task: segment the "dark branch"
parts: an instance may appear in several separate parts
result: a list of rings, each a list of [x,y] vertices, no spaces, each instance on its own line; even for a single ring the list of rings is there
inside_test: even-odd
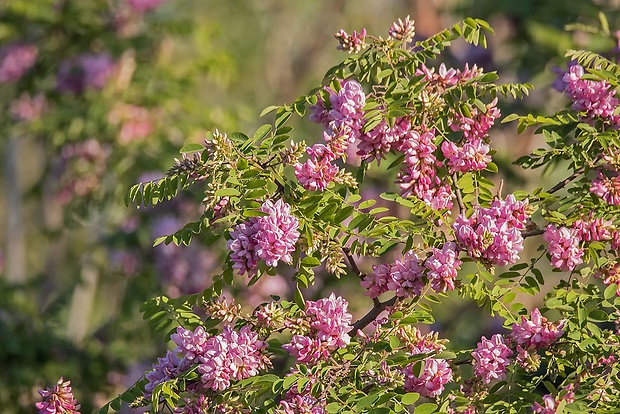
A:
[[[573,174],[557,184],[547,191],[547,193],[552,194],[560,190],[575,179],[584,172],[583,168],[580,169],[575,171]]]
[[[342,250],[343,252],[347,258],[350,264],[352,271],[362,280],[364,279],[364,275],[359,269],[351,254],[350,250],[351,249],[347,247],[343,247]]]
[[[545,230],[543,229],[536,229],[528,232],[522,232],[521,234],[523,238],[525,238],[540,235],[544,234]]]
[[[363,317],[356,322],[353,327],[349,333],[349,335],[353,337],[353,336],[357,335],[357,331],[367,326],[378,317],[379,314],[384,311],[387,307],[391,307],[397,302],[398,298],[395,296],[390,299],[384,302],[376,300],[374,305],[372,309]]]

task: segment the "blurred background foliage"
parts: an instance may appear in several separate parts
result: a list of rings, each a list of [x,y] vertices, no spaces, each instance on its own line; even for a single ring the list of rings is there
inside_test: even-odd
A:
[[[252,131],[261,123],[257,116],[265,106],[290,102],[321,82],[323,72],[343,58],[332,35],[341,28],[350,32],[364,27],[372,34],[384,34],[394,20],[410,15],[416,22],[417,38],[422,39],[467,16],[487,19],[497,32],[487,50],[456,44],[445,57],[449,65],[462,67],[466,62],[499,72],[501,80],[533,82],[537,89],[528,100],[502,104],[503,113],[550,112],[566,104],[562,97],[549,87],[555,77],[551,66],[564,66],[565,49],[587,47],[599,53],[617,53],[618,1],[570,0],[460,0],[317,0],[313,2],[168,0],[6,0],[0,3],[0,62],[17,46],[36,45],[36,61],[18,80],[0,82],[0,154],[3,161],[0,206],[0,409],[7,414],[33,412],[38,390],[64,376],[70,378],[86,413],[137,379],[162,352],[163,338],[152,338],[137,309],[145,300],[162,293],[173,296],[201,291],[210,284],[210,273],[220,266],[226,253],[222,246],[203,247],[197,238],[190,247],[151,246],[155,237],[172,233],[201,214],[201,194],[189,194],[153,209],[136,211],[123,205],[123,194],[137,181],[162,177],[184,144],[202,141],[205,130]],[[492,137],[498,152],[494,160],[505,169],[505,189],[540,186],[542,178],[552,184],[555,177],[526,176],[508,163],[537,144],[534,135],[516,135],[514,125],[499,127]],[[475,311],[476,304],[455,303],[437,310],[438,330],[459,343],[470,343],[500,327],[471,317],[471,326],[451,325],[449,314]],[[264,279],[249,291],[240,283],[228,294],[251,309],[275,291],[290,294],[290,286],[283,276]],[[566,24],[597,25],[600,10],[610,19],[611,35],[603,36],[565,29]],[[389,184],[378,170],[371,170],[367,195],[375,199]],[[315,290],[356,291],[350,282],[319,279]],[[301,137],[310,143],[320,138],[319,127],[305,122],[297,127]],[[359,301],[349,297],[352,308],[360,313],[370,305],[359,289]],[[361,263],[362,270],[369,271],[372,263]]]

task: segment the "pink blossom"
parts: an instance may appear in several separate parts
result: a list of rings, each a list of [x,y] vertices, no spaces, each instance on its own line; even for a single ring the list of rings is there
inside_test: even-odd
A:
[[[416,139],[417,132],[411,130],[411,121],[406,118],[398,118],[391,128],[384,119],[371,130],[360,135],[358,145],[358,150],[357,155],[359,155],[368,162],[375,160],[380,164],[380,160],[385,158],[385,156],[390,150],[399,148],[403,140]]]
[[[438,73],[435,72],[435,68],[429,68],[424,64],[420,65],[422,66],[416,70],[416,75],[425,75],[425,80],[434,85],[439,85],[442,89],[448,86],[456,85],[459,81],[459,72],[453,68],[448,69],[443,62],[439,67]]]
[[[424,368],[419,378],[412,373],[415,362],[404,368],[403,373],[405,377],[405,381],[403,387],[406,392],[416,392],[425,397],[433,398],[439,396],[444,390],[444,385],[452,380],[452,371],[447,361],[443,359],[437,359],[429,358],[424,360]]]
[[[604,174],[600,171],[597,170],[598,178],[593,180],[589,191],[601,198],[609,205],[620,205],[620,176],[617,175],[617,172],[612,173],[609,177]]]
[[[221,391],[229,387],[232,381],[245,379],[256,375],[269,365],[269,361],[262,352],[266,345],[263,341],[259,340],[257,333],[252,331],[248,325],[244,326],[238,332],[227,324],[219,335],[209,337],[204,346],[205,351],[203,355],[199,356],[200,364],[197,369],[201,376],[201,380],[205,387],[210,388],[215,391]]]
[[[413,39],[415,35],[415,21],[408,16],[403,20],[399,18],[398,21],[394,22],[388,31],[390,37],[404,43],[410,43]]]
[[[247,272],[251,275],[255,274],[258,260],[264,260],[268,266],[275,267],[280,260],[286,263],[292,263],[291,253],[295,250],[295,245],[299,237],[299,224],[297,218],[290,213],[290,206],[280,199],[274,203],[270,200],[264,202],[259,210],[269,214],[266,216],[252,217],[247,221],[236,226],[230,234],[232,239],[227,242],[228,249],[232,252],[230,257],[234,263],[233,268],[238,270],[241,275]]]
[[[152,10],[158,7],[167,0],[127,0],[127,2],[135,11],[140,12],[144,12]]]
[[[162,358],[158,358],[158,363],[153,365],[153,369],[145,374],[146,378],[149,382],[145,386],[144,396],[149,399],[156,386],[162,383],[175,378],[190,366],[186,361],[179,358],[171,351],[167,351],[166,355]]]
[[[509,358],[513,353],[504,341],[503,337],[499,334],[494,334],[490,340],[483,336],[477,346],[476,350],[472,352],[474,372],[476,376],[481,377],[484,384],[489,384],[492,380],[496,379],[500,380],[505,378],[506,368],[511,362]]]
[[[455,287],[454,282],[458,274],[457,272],[460,268],[462,261],[458,259],[458,252],[454,242],[446,242],[441,249],[433,248],[431,256],[425,260],[424,265],[428,270],[427,275],[433,290],[444,293],[449,290],[454,290]]]
[[[596,276],[600,278],[606,286],[609,286],[616,283],[616,295],[620,297],[620,262],[608,262],[605,266],[596,273]]]
[[[205,354],[205,345],[208,339],[208,335],[202,326],[198,326],[193,332],[189,329],[185,329],[179,326],[174,334],[172,334],[170,338],[177,346],[174,350],[174,352],[183,354],[184,358],[191,361],[200,356]]]
[[[554,414],[556,413],[560,403],[565,400],[567,404],[569,404],[575,401],[574,388],[574,384],[570,384],[569,386],[565,387],[564,386],[565,394],[557,397],[557,398],[550,394],[547,394],[542,397],[544,406],[537,402],[535,402],[531,408],[532,412],[538,414]]]
[[[346,136],[349,142],[353,141],[358,138],[364,122],[363,115],[364,115],[363,108],[366,102],[366,96],[360,83],[354,80],[341,81],[340,89],[336,92],[330,88],[324,88],[329,94],[329,110],[319,94],[317,104],[311,107],[313,111],[309,118],[311,121],[323,124],[325,132],[330,136]]]
[[[282,348],[289,352],[290,355],[296,358],[297,362],[310,364],[314,364],[322,360],[326,360],[329,356],[329,350],[327,345],[318,338],[312,338],[301,335],[294,335],[289,343],[282,345]]]
[[[401,297],[410,297],[419,296],[426,285],[424,278],[424,267],[421,263],[417,255],[414,251],[409,251],[404,255],[402,259],[397,259],[391,269],[391,278],[388,282],[388,289],[395,292],[396,296]]]
[[[184,398],[185,405],[175,408],[174,413],[177,414],[204,414],[208,413],[212,403],[204,394],[200,394],[192,398]]]
[[[580,240],[585,242],[596,241],[607,241],[612,239],[612,235],[611,230],[614,228],[611,220],[606,220],[602,218],[595,218],[591,217],[588,219],[579,219],[573,223],[573,228],[577,229]]]
[[[366,29],[362,29],[358,34],[355,30],[352,35],[347,34],[342,28],[339,32],[334,35],[334,36],[340,43],[337,49],[351,53],[358,53],[367,46],[365,43]]]
[[[351,329],[352,316],[348,311],[348,302],[344,299],[336,296],[332,293],[329,298],[325,298],[314,301],[307,301],[305,312],[310,321],[310,326],[316,333],[316,337],[322,341],[326,342],[328,346],[342,348],[349,344],[350,338],[348,333]]]
[[[528,215],[526,211],[527,201],[517,201],[513,195],[509,195],[505,200],[496,199],[489,208],[478,207],[469,218],[462,214],[458,216],[453,226],[458,245],[467,250],[469,256],[499,266],[516,263],[519,258],[519,254],[523,249],[523,239],[520,230],[524,229]]]
[[[74,396],[70,385],[71,381],[64,381],[63,377],[61,377],[53,388],[47,388],[44,390],[39,390],[39,394],[43,397],[43,401],[35,404],[37,410],[39,410],[39,414],[80,414],[79,412],[80,406]]]
[[[40,93],[34,96],[34,97],[27,93],[22,93],[20,98],[12,102],[10,106],[10,111],[13,119],[17,122],[26,122],[35,120],[40,118],[47,108],[47,100],[44,94]]]
[[[584,68],[578,64],[570,67],[568,72],[562,78],[566,83],[564,91],[565,95],[573,102],[572,107],[575,111],[586,112],[582,119],[589,120],[596,118],[602,118],[605,123],[616,125],[620,122],[620,116],[613,114],[620,102],[615,96],[615,91],[607,81],[600,81],[586,80],[582,79],[585,73]]]
[[[18,81],[35,63],[38,53],[38,49],[35,45],[21,44],[14,44],[12,45],[5,46],[0,49],[0,83],[12,83]]]
[[[534,307],[529,320],[523,315],[520,324],[513,324],[510,336],[515,343],[526,348],[543,349],[548,347],[559,339],[565,333],[562,329],[565,323],[564,319],[557,323],[550,322],[544,317],[543,317],[538,309]]]
[[[311,377],[303,389],[299,390],[298,386],[291,387],[286,393],[284,397],[280,402],[275,412],[278,414],[326,414],[327,412],[325,408],[325,399],[318,399],[311,395],[312,386],[317,382],[317,378]],[[286,375],[290,376],[291,374]]]
[[[388,264],[373,265],[373,272],[365,276],[364,280],[360,281],[362,286],[367,289],[365,295],[375,298],[389,290],[388,283],[391,279],[391,266]]]
[[[310,158],[303,164],[298,162],[294,165],[296,177],[300,183],[306,190],[315,191],[324,191],[327,187],[334,179],[339,170],[336,165],[331,164],[331,161],[335,159],[335,155],[329,148],[322,144],[316,144],[306,150]]]
[[[143,139],[149,136],[153,130],[153,121],[149,112],[147,109],[139,106],[127,104],[117,104],[110,113],[107,120],[113,125],[120,125],[121,127],[118,138],[121,144],[127,144],[131,142]]]
[[[462,147],[459,147],[451,141],[443,141],[441,149],[448,162],[448,166],[451,172],[461,172],[478,171],[483,170],[492,159],[489,155],[490,147],[479,139],[475,138],[466,142]]]
[[[558,228],[551,224],[546,227],[543,239],[549,243],[548,248],[549,255],[551,256],[550,261],[553,266],[563,271],[572,271],[575,267],[583,262],[582,258],[584,251],[579,246],[579,239],[578,229],[563,227]]]
[[[449,124],[451,129],[456,132],[461,131],[466,139],[481,139],[486,137],[490,128],[494,125],[495,119],[499,118],[501,114],[499,110],[496,106],[498,101],[496,97],[493,101],[486,106],[486,111],[482,112],[476,107],[469,108],[471,115],[469,116],[459,113],[454,113],[452,119],[449,120]]]

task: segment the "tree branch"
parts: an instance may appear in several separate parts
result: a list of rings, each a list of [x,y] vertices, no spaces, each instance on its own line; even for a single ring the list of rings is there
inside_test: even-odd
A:
[[[455,172],[452,177],[456,191],[457,202],[459,207],[459,212],[462,214],[466,211],[466,207],[465,207],[460,189],[457,185],[457,175]]]
[[[363,317],[356,322],[353,327],[349,333],[350,336],[353,337],[357,335],[358,330],[362,329],[367,326],[378,317],[378,315],[382,312],[387,308],[393,306],[399,298],[395,296],[390,299],[384,302],[376,301],[372,309]]]
[[[581,169],[577,170],[570,176],[555,185],[550,189],[546,193],[552,194],[560,190],[575,179],[585,171],[582,167]]]
[[[521,235],[524,238],[540,235],[544,234],[546,230],[542,229],[536,229],[528,232],[522,232]]]

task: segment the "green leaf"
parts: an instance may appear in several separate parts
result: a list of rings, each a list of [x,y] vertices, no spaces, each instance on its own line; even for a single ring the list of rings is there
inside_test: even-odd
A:
[[[263,110],[260,114],[259,117],[262,117],[280,108],[279,106],[269,106]]]
[[[203,145],[195,143],[189,143],[184,146],[180,149],[180,153],[190,153],[204,150],[205,148]]]
[[[434,403],[423,403],[416,407],[414,413],[417,414],[428,414],[436,412],[438,405]]]
[[[408,394],[403,395],[401,400],[402,404],[406,405],[410,405],[413,404],[418,401],[418,400],[420,396],[418,393],[412,392],[406,393]]]
[[[333,403],[329,403],[325,408],[328,413],[337,413],[341,410],[342,406],[340,403],[336,402],[331,402]]]
[[[271,132],[272,128],[273,127],[269,124],[265,124],[258,128],[256,132],[254,133],[253,137],[253,141],[257,142],[263,139]]]
[[[215,192],[215,196],[219,197],[230,196],[236,196],[240,195],[240,191],[234,188],[223,188],[221,189],[220,189]]]

